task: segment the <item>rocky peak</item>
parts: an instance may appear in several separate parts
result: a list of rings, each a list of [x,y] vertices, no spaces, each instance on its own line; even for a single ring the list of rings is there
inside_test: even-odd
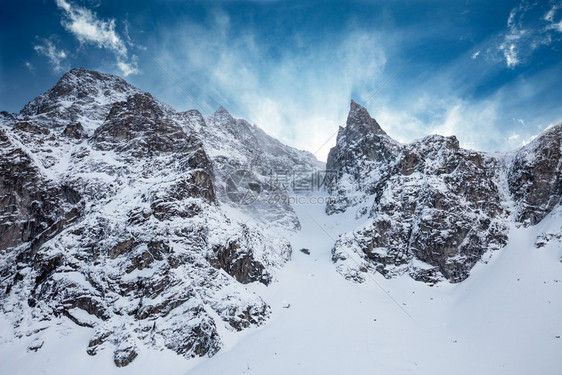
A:
[[[347,277],[360,281],[362,270],[375,270],[388,277],[407,272],[415,279],[432,283],[444,278],[452,282],[464,281],[472,267],[486,251],[502,248],[506,243],[508,227],[506,223],[509,213],[501,203],[507,199],[500,188],[498,161],[483,154],[461,149],[456,138],[432,135],[403,146],[385,134],[363,108],[352,103],[351,126],[362,131],[347,132],[343,129],[335,147],[331,150],[328,164],[339,172],[341,178],[330,189],[332,197],[327,206],[327,213],[346,211],[355,206],[359,216],[367,216],[362,229],[342,236],[336,243],[333,254],[339,270]],[[348,248],[361,249],[357,254],[366,261],[360,267],[351,265],[345,252]],[[425,267],[415,266],[420,260],[425,263]]]
[[[202,114],[196,109],[186,111],[177,113],[174,116],[174,117],[178,123],[179,123],[187,129],[191,131],[199,131],[203,128],[207,126],[204,118]]]
[[[76,68],[64,74],[54,87],[30,102],[20,111],[20,116],[33,119],[40,125],[50,127],[60,127],[71,122],[81,122],[87,131],[91,133],[100,125],[107,115],[113,103],[125,100],[128,96],[143,92],[134,87],[121,78],[113,75],[100,73],[82,68]]]
[[[330,152],[328,165],[340,174],[340,178],[330,189],[331,197],[327,205],[327,213],[338,212],[355,209],[357,218],[365,216],[365,223],[356,231],[342,235],[333,248],[333,258],[342,275],[361,282],[363,273],[373,269],[388,277],[405,273],[418,280],[433,283],[442,278],[455,282],[463,281],[469,274],[472,267],[490,251],[500,249],[506,244],[510,219],[528,226],[537,224],[560,203],[562,194],[562,164],[561,153],[562,125],[553,126],[528,145],[514,153],[498,157],[484,153],[460,148],[457,138],[432,135],[405,145],[400,145],[374,126],[364,108],[353,103],[346,128],[340,130],[336,146]],[[361,264],[350,262],[346,252],[354,248],[357,255],[365,261]],[[355,132],[349,132],[350,123]]]
[[[214,114],[203,120],[197,111],[182,112],[174,115],[175,121],[187,131],[195,131],[199,135],[204,147],[212,162],[214,183],[218,200],[228,205],[234,205],[244,213],[260,222],[266,222],[273,226],[292,229],[300,228],[296,214],[288,203],[287,192],[293,188],[292,181],[275,184],[276,174],[282,173],[288,176],[297,169],[308,171],[304,175],[309,176],[317,169],[323,169],[324,165],[315,158],[311,153],[295,149],[285,145],[267,134],[258,127],[242,119],[234,119],[224,107],[220,107]],[[260,185],[254,200],[249,204],[241,204],[228,195],[233,176],[242,172],[256,182],[253,187]]]
[[[382,129],[374,118],[372,118],[366,109],[352,100],[350,106],[350,110],[346,122],[346,126],[339,129],[336,145],[329,153],[327,165],[328,169],[335,169],[344,168],[349,170],[354,168],[354,160],[371,161],[388,159],[390,153],[396,150],[397,143],[389,137]]]
[[[29,103],[20,115],[12,116],[0,113],[0,257],[0,309],[12,323],[16,337],[33,335],[67,321],[93,329],[90,342],[83,342],[84,349],[90,356],[107,349],[113,350],[115,365],[125,366],[147,347],[161,350],[166,348],[186,357],[213,355],[222,345],[222,331],[239,330],[262,324],[270,314],[270,308],[260,297],[240,284],[253,282],[270,283],[276,269],[290,258],[291,248],[288,242],[252,221],[242,221],[218,204],[212,174],[213,168],[220,170],[220,162],[207,156],[206,147],[215,153],[230,146],[226,155],[235,155],[240,145],[229,133],[185,124],[204,121],[196,110],[180,114],[117,77],[76,68],[63,76],[57,85]],[[249,164],[244,153],[238,153],[240,163]],[[284,211],[271,212],[282,217]]]
[[[388,167],[393,164],[401,152],[403,147],[387,135],[364,107],[352,101],[350,106],[350,110],[345,127],[339,129],[336,144],[330,151],[327,160],[327,169],[345,174],[347,183],[337,186],[333,184],[327,186],[330,192],[338,196],[327,204],[327,213],[341,212],[349,206],[358,203],[361,198],[351,191],[365,191],[367,186],[372,184],[366,182],[362,176],[365,174],[370,175],[373,170],[384,174],[388,173]],[[335,192],[339,189],[339,193]]]
[[[46,104],[46,100],[55,103],[64,99],[73,99],[78,100],[86,98],[93,100],[100,96],[113,96],[120,93],[127,93],[139,91],[119,77],[107,74],[103,74],[95,71],[87,70],[83,68],[75,68],[64,74],[54,87],[49,90],[44,94],[35,99],[26,105],[20,113],[29,116],[47,113],[55,108]]]
[[[347,118],[346,125],[346,133],[350,136],[359,136],[367,133],[382,134],[386,134],[379,125],[375,119],[371,117],[368,111],[362,106],[357,103],[352,99],[350,105],[350,110]]]
[[[214,123],[222,125],[229,125],[234,124],[237,122],[236,121],[228,111],[222,106],[218,107],[220,108],[212,115],[213,124]]]

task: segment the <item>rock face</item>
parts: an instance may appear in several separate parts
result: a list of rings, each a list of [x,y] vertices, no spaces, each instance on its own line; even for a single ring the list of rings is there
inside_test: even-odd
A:
[[[418,280],[434,283],[444,278],[452,282],[459,282],[468,277],[470,270],[487,252],[502,248],[507,242],[509,223],[512,219],[521,223],[536,224],[560,202],[561,191],[560,178],[560,125],[551,128],[529,145],[514,154],[495,156],[462,149],[455,137],[430,136],[407,145],[402,145],[391,139],[359,104],[352,102],[346,126],[339,131],[336,145],[329,153],[327,168],[340,172],[339,180],[329,186],[331,198],[326,209],[328,215],[355,209],[357,217],[365,217],[363,224],[353,232],[342,235],[333,248],[333,259],[339,270],[345,277],[358,281],[364,280],[366,273],[376,271],[388,277],[405,273]],[[516,206],[514,213],[509,207]]]
[[[262,324],[270,315],[270,308],[259,296],[248,291],[243,284],[257,282],[267,284],[273,280],[275,270],[290,258],[290,243],[252,221],[238,222],[227,217],[217,193],[215,171],[221,168],[206,151],[205,133],[184,123],[183,116],[117,77],[76,68],[62,77],[55,87],[31,102],[18,115],[0,114],[0,305],[3,313],[14,324],[16,337],[37,334],[66,319],[93,330],[91,340],[84,343],[84,348],[91,356],[105,349],[113,351],[116,366],[126,366],[148,347],[171,350],[187,357],[214,355],[222,345],[219,330],[224,329],[235,331]]]
[[[517,151],[511,162],[508,173],[509,183],[509,190],[516,204],[516,220],[527,225],[534,225],[541,221],[553,208],[559,204],[562,193],[562,161],[561,157],[562,149],[561,141],[562,137],[562,126],[558,125],[550,128],[528,145]]]
[[[249,217],[276,227],[298,229],[300,225],[295,213],[289,204],[288,194],[297,190],[302,179],[310,178],[316,170],[323,169],[324,165],[308,152],[294,149],[269,136],[256,126],[244,120],[234,118],[222,107],[206,119],[196,110],[176,114],[177,121],[185,126],[187,132],[195,132],[199,133],[213,166],[214,185],[219,200],[236,208]],[[247,192],[251,199],[238,199],[246,195],[242,190],[240,194],[230,194],[235,189],[244,188],[238,184],[238,177],[244,177],[255,186]],[[234,182],[237,186],[230,186]]]

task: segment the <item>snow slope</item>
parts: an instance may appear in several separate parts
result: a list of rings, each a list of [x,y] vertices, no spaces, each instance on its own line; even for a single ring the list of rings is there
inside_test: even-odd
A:
[[[459,148],[456,138],[432,136],[404,147],[390,140],[362,106],[352,103],[350,126],[341,131],[349,146],[336,149],[340,157],[327,168],[346,171],[340,191],[292,196],[300,203],[289,205],[284,200],[311,176],[297,173],[323,167],[311,154],[289,148],[243,120],[236,120],[222,108],[206,120],[196,111],[179,113],[119,78],[77,68],[66,74],[54,88],[34,100],[18,115],[0,113],[1,182],[0,245],[4,244],[0,266],[0,309],[0,374],[252,374],[371,374],[376,372],[395,374],[501,374],[561,374],[562,284],[561,125],[551,128],[530,145],[500,160]],[[418,205],[423,209],[417,217],[431,222],[435,237],[418,237],[420,246],[432,239],[454,239],[468,228],[484,240],[476,222],[489,226],[488,218],[499,218],[502,229],[493,235],[505,249],[493,252],[490,247],[477,246],[469,259],[459,259],[468,267],[454,285],[425,277],[433,287],[398,272],[395,279],[385,279],[367,264],[363,254],[384,257],[383,246],[347,246],[358,240],[372,241],[373,236],[362,229],[394,211],[397,225],[379,226],[381,240],[393,239],[390,229],[405,228],[412,217],[401,214]],[[347,194],[359,187],[345,184],[352,175],[375,185],[382,180],[389,182],[374,211],[372,190],[365,188],[357,200]],[[233,192],[258,191],[257,200],[247,206],[227,194]],[[425,272],[432,263],[421,257],[410,257],[407,265]],[[362,273],[362,285],[344,277],[349,271]],[[233,172],[247,172],[252,178],[234,183]],[[398,178],[384,179],[390,164],[398,168]],[[466,209],[457,209],[467,195],[472,200]],[[402,253],[406,246],[398,241],[395,250]],[[335,196],[336,207],[325,209]],[[40,232],[39,243],[29,243]],[[286,188],[284,177],[293,177]],[[304,204],[313,199],[323,204]]]
[[[508,245],[502,251],[494,252],[487,264],[477,263],[468,279],[458,284],[441,283],[433,287],[404,276],[388,280],[376,274],[360,285],[346,280],[336,272],[331,259],[331,248],[338,234],[352,229],[358,223],[348,213],[326,216],[323,205],[293,205],[302,227],[299,232],[286,233],[294,247],[293,258],[276,276],[278,280],[268,287],[255,283],[246,286],[257,293],[272,307],[272,317],[265,326],[238,332],[224,332],[224,348],[214,358],[187,360],[168,351],[145,351],[131,365],[121,369],[114,367],[110,352],[90,358],[78,343],[92,335],[87,328],[70,330],[63,323],[38,353],[24,351],[42,332],[0,347],[0,374],[100,374],[272,374],[473,374],[559,374],[562,370],[562,261],[562,243],[556,235],[562,232],[562,209],[555,210],[538,225],[526,228],[511,228]],[[544,247],[536,248],[537,236],[554,232]],[[1,341],[9,337],[10,326],[3,321],[0,325]],[[301,247],[310,249],[310,256],[300,252]]]
[[[482,263],[476,266],[470,278],[459,284],[443,284],[433,287],[414,281],[406,276],[388,280],[376,274],[364,284],[351,283],[334,273],[330,250],[336,226],[340,232],[354,220],[344,215],[334,218],[324,217],[321,206],[295,207],[304,229],[292,239],[294,248],[307,247],[311,252],[310,257],[297,251],[279,276],[279,283],[260,293],[273,308],[275,316],[266,327],[248,336],[231,350],[224,350],[188,374],[343,374],[371,374],[375,373],[398,374],[528,374],[532,373],[559,374],[562,369],[562,339],[555,337],[562,335],[562,247],[559,240],[539,249],[534,246],[537,235],[550,231],[561,231],[561,212],[551,214],[543,223],[531,228],[513,228],[511,240],[504,250],[495,253],[487,265]],[[287,309],[282,308],[285,300],[292,305]]]

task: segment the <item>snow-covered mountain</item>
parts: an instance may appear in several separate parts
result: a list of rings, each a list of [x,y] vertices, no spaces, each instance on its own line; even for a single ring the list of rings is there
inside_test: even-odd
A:
[[[260,297],[247,291],[243,284],[253,282],[270,283],[277,268],[289,259],[292,250],[288,241],[271,232],[266,226],[225,210],[224,184],[230,170],[242,167],[259,176],[264,175],[268,165],[291,170],[304,165],[319,165],[312,155],[286,147],[242,120],[236,121],[223,109],[206,121],[195,111],[180,114],[117,77],[81,69],[72,69],[51,89],[31,102],[18,114],[2,114],[0,133],[2,152],[0,156],[1,247],[0,274],[3,293],[0,297],[3,312],[16,327],[15,336],[22,337],[39,332],[68,319],[81,326],[94,327],[95,333],[84,347],[92,356],[106,346],[115,352],[115,364],[124,367],[136,357],[139,346],[167,348],[188,357],[214,354],[222,346],[219,331],[238,330],[264,323],[271,309]],[[267,216],[298,229],[299,224],[290,206],[268,206]],[[40,339],[31,349],[42,346]]]
[[[330,152],[326,168],[337,171],[341,177],[330,186],[331,197],[327,206],[327,214],[353,210],[358,218],[365,217],[358,228],[338,238],[333,250],[333,258],[341,274],[357,281],[364,281],[366,273],[376,271],[388,277],[407,273],[414,279],[434,283],[444,278],[452,282],[465,280],[473,266],[491,251],[503,248],[507,243],[510,222],[527,225],[537,224],[559,203],[562,195],[562,167],[561,150],[562,124],[551,127],[529,144],[516,152],[507,154],[489,154],[460,148],[457,138],[434,135],[403,145],[390,138],[362,106],[352,101],[346,126],[339,130],[336,146]]]
[[[311,154],[284,145],[245,120],[235,119],[223,108],[206,118],[196,110],[178,112],[116,76],[75,68],[63,76],[55,86],[26,105],[19,114],[0,113],[0,373],[186,373],[339,373],[371,374],[375,367],[386,373],[482,373],[484,369],[507,374],[516,369],[551,373],[559,359],[560,273],[562,262],[561,151],[562,125],[552,126],[522,149],[506,154],[491,154],[462,149],[455,137],[430,136],[406,145],[393,141],[361,105],[352,102],[346,126],[341,128],[326,167]],[[327,179],[328,191],[303,188],[322,170],[339,179]],[[528,358],[527,345],[541,349]],[[491,336],[477,335],[484,326]],[[471,366],[458,364],[470,356]],[[530,314],[541,322],[528,324]],[[522,329],[522,336],[510,333]]]

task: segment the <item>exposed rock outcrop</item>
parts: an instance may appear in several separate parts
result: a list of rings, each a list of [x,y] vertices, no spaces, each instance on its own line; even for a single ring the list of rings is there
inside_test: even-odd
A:
[[[338,181],[329,186],[331,197],[326,210],[329,215],[354,208],[359,216],[368,216],[363,225],[352,233],[342,235],[334,245],[333,256],[339,271],[349,278],[359,281],[364,280],[365,272],[376,271],[388,277],[406,272],[415,279],[433,283],[443,278],[453,282],[463,281],[468,276],[472,267],[489,251],[500,249],[506,244],[510,219],[513,213],[517,222],[537,223],[559,203],[562,192],[560,182],[560,124],[548,130],[530,145],[512,155],[498,156],[462,149],[455,137],[430,136],[406,145],[401,145],[389,137],[363,107],[352,101],[346,127],[340,129],[336,145],[330,152],[326,168],[336,170],[340,176]],[[513,199],[517,208],[514,214],[509,208]]]
[[[561,142],[562,136],[562,125],[559,124],[548,129],[528,145],[517,151],[510,165],[508,175],[510,192],[516,204],[516,220],[527,225],[534,225],[541,221],[553,208],[559,204],[562,196],[562,146]]]

